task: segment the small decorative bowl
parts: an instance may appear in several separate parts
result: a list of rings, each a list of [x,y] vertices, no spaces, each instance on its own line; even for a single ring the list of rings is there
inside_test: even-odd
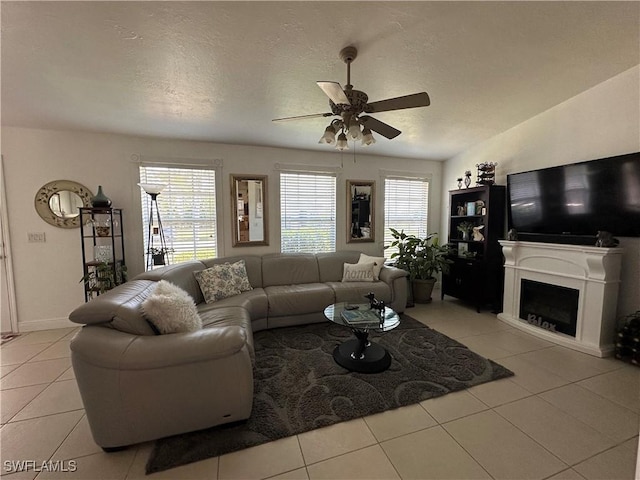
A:
[[[110,227],[106,226],[99,226],[95,227],[97,235],[100,237],[106,237],[110,235]]]

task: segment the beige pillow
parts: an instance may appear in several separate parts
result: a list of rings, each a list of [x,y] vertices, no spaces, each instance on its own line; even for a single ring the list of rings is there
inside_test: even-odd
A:
[[[372,262],[368,263],[351,264],[345,263],[344,266],[342,282],[374,282],[374,263]]]
[[[381,270],[384,265],[385,257],[375,257],[371,256],[361,253],[360,258],[357,264],[370,263],[374,262],[374,281],[379,281],[379,275]]]
[[[196,331],[202,329],[202,321],[198,313],[193,299],[188,293],[179,287],[165,280],[160,280],[157,284],[151,295],[142,302],[142,307],[143,313],[149,322],[153,324],[160,334],[164,334]]]

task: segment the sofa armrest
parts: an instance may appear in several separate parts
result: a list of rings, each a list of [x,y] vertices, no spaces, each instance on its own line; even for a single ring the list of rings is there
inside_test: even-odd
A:
[[[408,272],[400,268],[384,265],[379,274],[379,279],[389,285],[391,292],[391,297],[392,301],[388,306],[398,313],[403,313],[406,307],[407,299],[407,280]]]
[[[211,360],[230,356],[241,350],[247,343],[247,333],[241,326],[228,326],[207,328],[194,332],[152,336],[138,336],[99,326],[85,327],[71,341],[71,352],[86,362],[100,367],[124,370],[137,370],[152,369]]]
[[[388,284],[392,284],[395,279],[404,277],[408,276],[408,272],[399,268],[391,266],[385,266],[381,270],[379,276],[380,280]]]

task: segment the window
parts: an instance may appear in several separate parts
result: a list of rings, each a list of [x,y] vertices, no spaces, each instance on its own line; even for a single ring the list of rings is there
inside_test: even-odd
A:
[[[285,253],[292,252],[304,252],[308,253],[329,252],[335,251],[336,237],[336,181],[335,176],[330,174],[304,173],[280,173],[281,216],[281,251]]]
[[[170,263],[176,263],[199,258],[211,258],[217,256],[217,251],[215,170],[207,169],[140,166],[140,183],[167,185],[157,197],[158,208],[167,245],[173,252],[169,254]],[[150,196],[141,189],[144,251],[147,252]],[[158,223],[154,211],[154,224]],[[159,239],[153,245],[159,245]]]
[[[427,234],[428,206],[428,197],[429,183],[426,179],[414,178],[385,178],[385,187],[384,210],[385,214],[384,231],[384,247],[390,245],[393,240],[389,227],[424,238]],[[385,251],[386,258],[398,250],[390,248]]]

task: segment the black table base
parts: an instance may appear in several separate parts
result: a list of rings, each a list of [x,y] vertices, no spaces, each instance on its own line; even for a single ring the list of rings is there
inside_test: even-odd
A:
[[[377,373],[388,369],[391,363],[391,357],[387,350],[381,346],[368,340],[368,333],[356,330],[354,332],[357,338],[345,342],[337,346],[333,352],[333,357],[337,364],[351,371],[362,373]]]

